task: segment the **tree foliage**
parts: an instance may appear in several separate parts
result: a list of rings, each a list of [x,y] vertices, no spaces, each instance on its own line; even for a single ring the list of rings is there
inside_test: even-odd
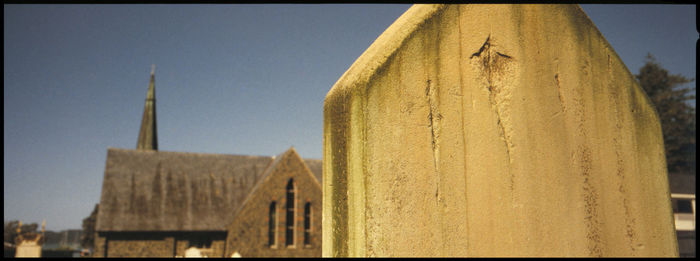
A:
[[[83,248],[94,248],[95,230],[97,214],[99,208],[99,204],[96,204],[93,210],[89,216],[83,219],[82,224],[82,232],[80,238],[80,243]]]
[[[669,173],[692,174],[696,173],[695,157],[696,147],[695,140],[696,134],[695,130],[696,122],[694,106],[689,106],[688,101],[695,99],[694,91],[696,87],[687,87],[686,84],[695,81],[678,74],[671,74],[657,63],[652,54],[647,54],[646,63],[639,69],[639,74],[635,75],[641,86],[652,101],[658,112],[663,133],[668,169]]]
[[[38,233],[38,229],[39,225],[37,223],[23,224],[21,226],[20,233],[17,233],[17,229],[19,226],[19,220],[13,220],[8,222],[4,222],[4,242],[15,244],[16,239],[19,234],[25,234],[34,233]]]

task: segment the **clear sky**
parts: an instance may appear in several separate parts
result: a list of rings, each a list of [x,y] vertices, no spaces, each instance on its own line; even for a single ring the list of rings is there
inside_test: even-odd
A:
[[[99,201],[108,147],[135,148],[152,64],[156,64],[156,97],[159,150],[167,151],[275,156],[294,146],[302,157],[320,159],[322,155],[322,106],[324,97],[334,83],[379,35],[410,6],[406,5],[316,5],[4,5],[4,219],[39,223],[46,218],[48,230],[76,229]],[[637,73],[647,53],[652,53],[663,66],[673,72],[695,79],[697,30],[695,5],[582,5],[586,12],[633,73]]]

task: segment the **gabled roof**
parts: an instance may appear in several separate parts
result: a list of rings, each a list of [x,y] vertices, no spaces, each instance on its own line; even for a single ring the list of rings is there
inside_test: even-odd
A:
[[[138,150],[109,148],[108,152],[99,210],[97,218],[96,230],[101,232],[112,231],[223,231],[232,219],[232,215],[242,204],[256,184],[260,181],[275,158],[267,156],[255,156]],[[312,176],[320,176],[320,160],[306,159],[318,173]]]
[[[281,168],[288,167],[290,160],[297,160],[303,164],[304,169],[297,169],[291,170],[301,174],[296,178],[302,178],[305,176],[312,181],[316,188],[301,188],[305,190],[315,189],[322,190],[321,186],[320,179],[316,177],[318,175],[312,171],[308,164],[313,164],[314,169],[318,170],[320,175],[321,160],[314,160],[302,159],[292,146],[290,149],[275,157],[275,159],[265,171],[260,180],[251,191],[238,209],[234,212],[232,221],[235,221],[241,211],[246,208],[253,199],[257,195],[259,191],[263,190],[267,183],[272,179],[276,178],[275,176],[279,173]],[[288,166],[281,166],[286,165]]]
[[[304,162],[309,169],[318,181],[320,183],[322,183],[322,161],[317,159],[303,159]]]

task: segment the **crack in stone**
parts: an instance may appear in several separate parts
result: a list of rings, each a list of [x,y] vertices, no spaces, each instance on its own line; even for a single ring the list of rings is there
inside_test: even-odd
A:
[[[555,73],[554,77],[556,88],[557,86],[558,97],[560,102],[561,110],[562,112],[566,111],[566,107],[564,101],[564,99],[562,93],[561,85],[558,73]]]
[[[494,50],[495,45],[492,42],[491,36],[489,35],[478,51],[472,54],[471,58],[479,59],[488,84],[489,98],[490,104],[494,107],[497,117],[497,122],[500,130],[500,134],[506,145],[506,150],[509,163],[511,160],[511,148],[513,147],[510,141],[510,138],[503,123],[503,119],[506,113],[498,106],[498,99],[504,101],[506,97],[502,97],[503,86],[495,83],[495,77],[502,75],[508,61],[514,59],[511,56]]]
[[[431,80],[427,80],[426,94],[429,107],[429,112],[428,117],[429,123],[428,127],[430,128],[431,134],[431,141],[433,158],[434,168],[437,174],[438,170],[438,147],[439,131],[438,124],[442,117],[437,107],[436,101],[436,91],[434,87],[432,89]]]

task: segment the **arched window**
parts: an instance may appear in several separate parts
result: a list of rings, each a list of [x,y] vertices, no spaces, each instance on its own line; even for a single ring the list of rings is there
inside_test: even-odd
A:
[[[312,203],[308,202],[305,204],[304,211],[304,244],[310,246],[311,244],[311,204]]]
[[[276,224],[277,225],[276,201],[272,201],[270,204],[269,209],[269,218],[268,239],[268,243],[270,247],[275,247],[277,230]]]
[[[290,179],[287,185],[286,190],[286,241],[286,247],[294,247],[294,232],[295,224],[294,220],[295,214],[295,186],[293,180],[294,179]]]

